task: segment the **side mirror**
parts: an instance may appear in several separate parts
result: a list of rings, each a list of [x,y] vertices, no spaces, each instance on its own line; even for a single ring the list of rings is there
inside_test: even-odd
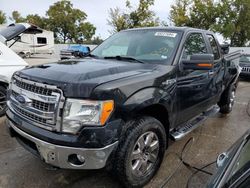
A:
[[[214,55],[212,54],[193,54],[195,55],[191,55],[190,60],[183,60],[181,61],[183,68],[184,69],[201,70],[209,70],[213,68],[214,62]]]
[[[229,52],[229,46],[231,45],[227,44],[222,44],[220,45],[222,53],[223,54],[228,54]]]
[[[227,154],[225,153],[220,154],[217,158],[216,163],[217,168],[220,167],[222,167],[224,162],[226,158],[228,158]]]

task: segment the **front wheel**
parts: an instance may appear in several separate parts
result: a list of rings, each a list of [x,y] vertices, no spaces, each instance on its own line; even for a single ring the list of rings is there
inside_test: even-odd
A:
[[[227,114],[231,112],[235,101],[236,88],[237,87],[233,84],[228,87],[228,88],[225,92],[225,94],[221,97],[223,97],[220,102],[219,104],[220,110],[221,113],[223,114]]]
[[[163,159],[166,148],[167,141],[165,140],[167,139],[164,127],[159,121],[151,117],[142,117],[134,122],[133,128],[127,130],[120,143],[118,149],[115,160],[116,160],[115,169],[116,174],[122,183],[127,187],[141,187],[148,183],[158,170]]]

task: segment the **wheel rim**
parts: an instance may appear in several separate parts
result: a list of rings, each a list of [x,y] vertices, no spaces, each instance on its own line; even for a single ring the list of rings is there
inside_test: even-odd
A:
[[[234,89],[231,93],[230,97],[230,101],[229,105],[230,109],[233,107],[235,99],[235,92]]]
[[[5,93],[0,91],[0,113],[1,113],[5,110],[6,106],[6,94]]]
[[[147,173],[151,171],[153,167],[157,160],[159,152],[159,141],[158,137],[154,132],[150,131],[149,131],[140,136],[136,142],[133,148],[130,159],[132,172],[135,176],[140,177]]]

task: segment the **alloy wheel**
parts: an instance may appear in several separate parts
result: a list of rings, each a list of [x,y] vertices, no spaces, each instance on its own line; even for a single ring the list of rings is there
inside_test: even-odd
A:
[[[140,136],[136,142],[133,149],[130,157],[131,165],[132,172],[135,176],[140,177],[151,171],[153,167],[157,160],[159,152],[159,141],[158,137],[154,132],[150,131],[149,131]]]

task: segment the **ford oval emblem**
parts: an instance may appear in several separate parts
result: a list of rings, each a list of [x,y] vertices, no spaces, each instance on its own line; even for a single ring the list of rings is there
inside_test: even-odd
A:
[[[22,104],[25,104],[26,102],[26,101],[25,97],[21,95],[18,95],[15,97],[18,102]]]

